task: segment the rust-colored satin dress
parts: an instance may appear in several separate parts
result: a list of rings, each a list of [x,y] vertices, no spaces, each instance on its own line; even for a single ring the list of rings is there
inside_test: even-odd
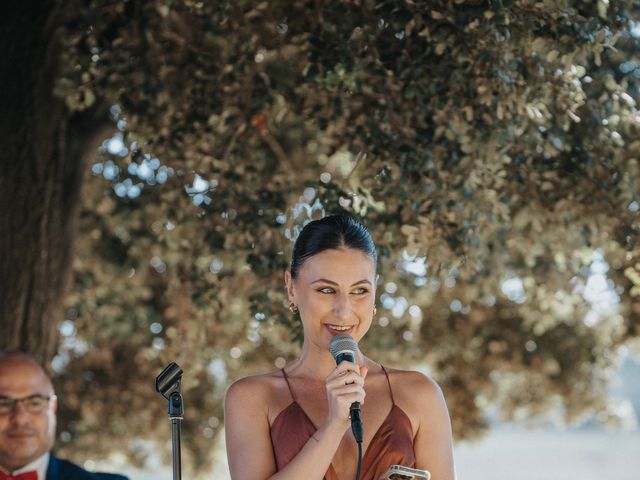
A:
[[[411,423],[404,411],[395,404],[387,371],[382,367],[388,383],[392,406],[387,416],[372,438],[363,455],[360,480],[377,480],[392,465],[396,464],[415,468],[415,455],[413,449],[413,437]],[[317,429],[297,401],[286,374],[283,368],[282,372],[292,397],[292,402],[279,413],[271,426],[270,435],[278,471],[282,470],[299,452]],[[338,475],[331,464],[325,475],[325,480],[338,480]]]

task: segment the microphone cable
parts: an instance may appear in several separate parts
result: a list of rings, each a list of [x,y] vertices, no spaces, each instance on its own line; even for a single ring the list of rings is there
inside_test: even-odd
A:
[[[355,480],[359,480],[360,476],[362,459],[362,446],[364,434],[363,421],[362,423],[360,404],[357,402],[353,402],[350,408],[350,413],[351,427],[354,438],[358,446],[358,460],[356,473]]]
[[[357,468],[355,478],[355,480],[359,480],[360,478],[361,467],[362,461],[362,442],[358,440],[357,444],[358,448],[358,457]]]

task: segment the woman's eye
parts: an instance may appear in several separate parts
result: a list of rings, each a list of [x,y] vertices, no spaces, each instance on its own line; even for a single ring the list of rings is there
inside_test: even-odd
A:
[[[330,294],[335,293],[335,289],[331,287],[322,287],[324,288],[319,288],[317,291],[324,294]],[[358,295],[362,295],[368,293],[368,289],[363,287],[353,289],[352,293]]]

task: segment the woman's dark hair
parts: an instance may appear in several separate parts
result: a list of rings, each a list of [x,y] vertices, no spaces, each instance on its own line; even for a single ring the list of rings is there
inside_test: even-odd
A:
[[[356,219],[347,215],[338,214],[327,216],[321,219],[309,222],[301,231],[294,245],[290,272],[293,279],[297,278],[298,272],[306,260],[314,255],[326,250],[342,248],[350,248],[358,250],[371,257],[375,264],[378,261],[374,243],[368,230]]]

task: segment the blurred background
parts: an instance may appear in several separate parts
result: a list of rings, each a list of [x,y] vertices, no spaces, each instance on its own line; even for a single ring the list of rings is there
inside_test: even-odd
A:
[[[425,371],[441,384],[452,416],[459,478],[629,478],[639,468],[640,359],[640,6],[634,1],[328,1],[200,2],[192,0],[26,2],[2,15],[0,91],[5,92],[0,155],[0,292],[1,348],[25,349],[51,369],[60,401],[57,452],[91,469],[106,466],[131,473],[132,478],[170,478],[170,439],[165,400],[154,391],[154,379],[171,360],[185,369],[184,476],[228,479],[224,455],[222,401],[226,387],[240,376],[280,368],[300,351],[300,322],[288,312],[283,280],[293,241],[306,221],[339,211],[357,215],[370,229],[379,250],[378,315],[360,348],[381,363]]]

